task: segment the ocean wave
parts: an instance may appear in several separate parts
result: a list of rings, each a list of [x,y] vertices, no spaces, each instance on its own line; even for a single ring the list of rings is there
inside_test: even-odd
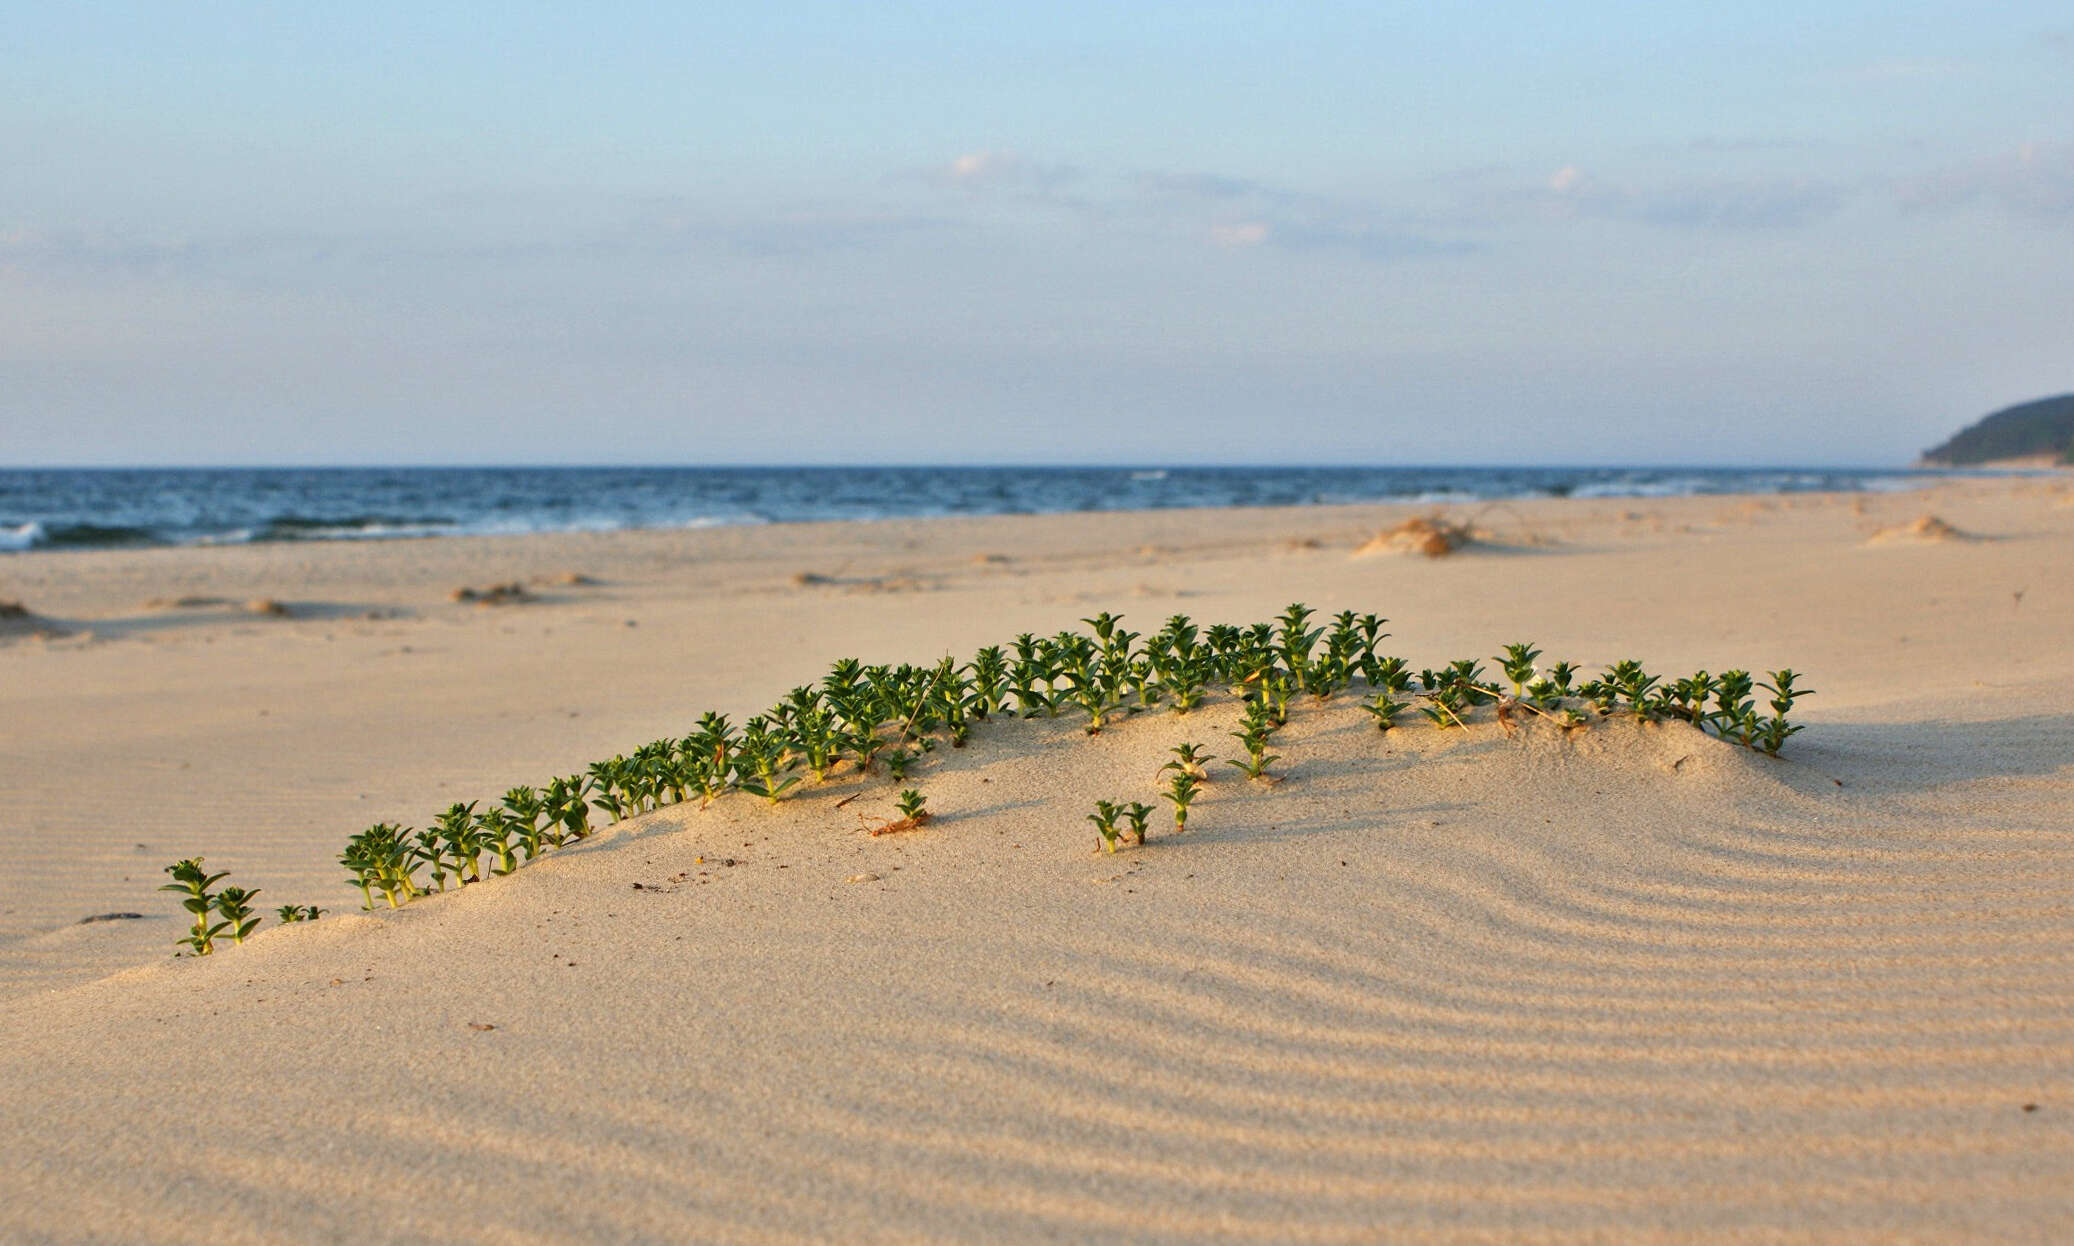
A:
[[[81,523],[47,525],[37,520],[16,525],[0,525],[0,551],[22,551],[38,548],[85,548],[163,544],[158,534],[148,528],[120,525]]]
[[[1233,467],[505,468],[0,470],[0,555],[69,548],[388,540],[632,530],[694,529],[775,523],[858,521],[949,515],[1021,515],[1140,508],[1382,504],[1471,507],[1503,500],[1546,497],[1665,497],[1832,489],[1888,492],[1915,488],[1944,474],[1793,466],[1717,469],[1679,465],[1664,467]]]
[[[251,538],[255,541],[316,540],[358,539],[439,535],[461,525],[443,516],[402,516],[375,514],[360,514],[337,517],[316,517],[291,513],[275,516],[258,527]]]

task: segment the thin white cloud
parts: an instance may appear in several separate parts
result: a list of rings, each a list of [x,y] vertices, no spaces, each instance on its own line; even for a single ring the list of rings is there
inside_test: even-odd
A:
[[[1273,233],[1270,225],[1260,220],[1211,225],[1210,236],[1215,245],[1229,249],[1257,247],[1268,241]]]
[[[1035,161],[1007,149],[982,149],[959,154],[929,174],[927,180],[973,192],[1009,193],[1025,197],[1043,197],[1054,193],[1080,177],[1080,171],[1073,166]]]
[[[1902,184],[1899,196],[1904,207],[1917,210],[1947,209],[1979,202],[1993,203],[2012,213],[2055,224],[2074,224],[2074,142],[2042,143],[2027,141],[2002,154],[1974,162],[1948,167]]]
[[[1762,175],[1639,182],[1618,181],[1592,175],[1576,164],[1566,164],[1547,175],[1539,187],[1526,190],[1504,188],[1482,192],[1463,206],[1472,215],[1499,220],[1525,212],[1532,215],[1613,220],[1664,227],[1751,230],[1790,228],[1813,223],[1838,211],[1854,192],[1845,184],[1810,178]]]

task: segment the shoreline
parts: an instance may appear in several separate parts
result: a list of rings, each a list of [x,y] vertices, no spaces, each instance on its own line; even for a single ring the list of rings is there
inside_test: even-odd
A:
[[[256,477],[280,477],[265,490],[197,487],[225,473],[218,469],[136,469],[108,474],[143,477],[139,489],[164,493],[156,507],[136,508],[125,491],[44,490],[40,496],[34,472],[17,471],[16,514],[34,517],[0,523],[0,554],[150,548],[707,528],[784,522],[905,520],[1291,505],[1430,506],[1549,500],[1745,496],[1775,492],[1817,492],[1854,482],[1865,493],[1904,491],[1953,474],[1916,468],[1512,467],[1221,467],[1156,468],[830,468],[814,473],[766,468],[532,469],[239,469]],[[439,494],[463,484],[478,499],[474,514],[463,514],[425,491],[450,474]],[[828,485],[840,497],[802,486],[809,476]],[[569,492],[580,485],[586,502],[572,504]],[[926,508],[912,500],[919,493],[938,499]],[[0,470],[0,492],[7,491],[9,471]]]

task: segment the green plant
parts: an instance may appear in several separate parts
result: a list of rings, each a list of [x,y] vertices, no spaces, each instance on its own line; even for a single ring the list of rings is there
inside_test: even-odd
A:
[[[1267,767],[1280,760],[1279,756],[1266,753],[1273,728],[1264,721],[1248,721],[1241,730],[1229,733],[1240,741],[1247,754],[1246,760],[1231,760],[1226,763],[1239,769],[1248,779],[1258,781],[1269,777]]]
[[[384,822],[351,837],[340,859],[369,909],[378,890],[393,908],[421,895],[415,871],[426,866],[433,888],[480,879],[482,855],[493,854],[499,875],[590,833],[593,807],[618,820],[699,795],[704,805],[736,789],[776,802],[801,781],[802,768],[820,782],[847,760],[870,772],[882,755],[897,782],[941,742],[964,746],[974,723],[1010,709],[1026,717],[1078,707],[1091,734],[1116,718],[1167,702],[1186,713],[1222,686],[1244,702],[1243,759],[1226,762],[1253,779],[1270,780],[1271,742],[1299,693],[1327,699],[1362,679],[1372,695],[1364,706],[1384,732],[1414,703],[1440,728],[1467,728],[1485,704],[1509,734],[1525,711],[1573,730],[1622,711],[1644,721],[1677,717],[1736,743],[1774,755],[1802,727],[1787,718],[1806,690],[1791,669],[1774,670],[1763,683],[1740,670],[1663,680],[1629,658],[1580,683],[1577,665],[1563,660],[1539,669],[1540,650],[1527,643],[1507,644],[1497,660],[1510,687],[1486,681],[1474,658],[1412,675],[1403,659],[1377,652],[1386,619],[1342,610],[1320,629],[1309,606],[1294,602],[1273,621],[1203,627],[1177,613],[1154,635],[1142,638],[1107,611],[1082,620],[1090,633],[1020,634],[1010,647],[985,647],[963,666],[949,656],[928,666],[835,662],[820,685],[800,686],[737,733],[723,714],[707,713],[683,740],[657,740],[536,788],[512,787],[498,807],[455,803],[422,833]],[[201,903],[194,932],[182,943],[205,955],[226,929],[237,940],[254,928],[248,890],[208,891],[223,876],[201,873],[199,858],[169,868],[189,910]],[[1179,830],[1185,829],[1191,802],[1209,780],[1201,747],[1184,743],[1160,769]],[[1110,852],[1125,833],[1142,844],[1150,805],[1104,801],[1089,816]],[[919,825],[929,817],[919,791],[905,789],[891,829]],[[315,918],[317,907],[286,905],[277,910],[283,922]],[[1757,710],[1757,690],[1770,692],[1769,716]]]
[[[609,814],[614,822],[622,820],[631,812],[631,800],[621,786],[627,767],[627,759],[620,754],[614,757],[593,763],[587,769],[586,775],[591,793],[591,804],[602,812]]]
[[[1146,841],[1148,818],[1154,810],[1154,806],[1135,801],[1122,807],[1119,811],[1126,824],[1126,828],[1136,844],[1143,845]]]
[[[1204,750],[1202,746],[1192,743],[1183,743],[1170,750],[1174,755],[1173,759],[1163,764],[1159,772],[1177,771],[1187,774],[1198,780],[1207,781],[1208,777],[1205,763],[1216,759]]]
[[[373,909],[372,891],[381,890],[392,909],[420,894],[414,882],[414,857],[403,828],[395,824],[379,823],[352,837],[338,860],[355,875],[350,881],[362,889],[365,908]]]
[[[790,772],[798,760],[789,743],[775,728],[772,722],[761,715],[746,721],[738,751],[738,786],[742,791],[762,797],[772,805],[777,804],[789,790],[801,781],[801,776]]]
[[[1375,718],[1378,729],[1387,733],[1395,724],[1395,716],[1409,706],[1409,702],[1393,700],[1386,691],[1377,694],[1372,700],[1363,704],[1363,708]]]
[[[214,939],[231,925],[230,921],[214,922],[210,916],[217,911],[218,899],[208,889],[228,875],[228,871],[209,874],[204,871],[202,856],[179,861],[164,868],[174,881],[160,886],[159,890],[182,894],[181,906],[193,916],[190,934],[177,942],[191,949],[192,955],[205,956],[213,952]]]
[[[1186,831],[1190,806],[1200,790],[1200,780],[1192,773],[1184,770],[1173,774],[1165,791],[1161,793],[1161,797],[1174,805],[1174,815],[1177,833]]]
[[[1291,603],[1275,623],[1275,655],[1279,657],[1291,678],[1292,687],[1302,687],[1306,682],[1312,651],[1324,629],[1313,629],[1306,626],[1315,611],[1302,603]]]
[[[316,905],[281,905],[276,911],[277,920],[284,924],[317,920],[325,910]]]
[[[540,823],[545,804],[539,793],[529,785],[509,789],[503,797],[502,804],[506,823],[516,835],[518,849],[523,852],[527,861],[535,860],[546,848],[546,829]]]
[[[417,832],[410,842],[408,856],[411,862],[425,864],[433,888],[444,893],[449,876],[458,873],[458,863],[450,861],[447,842],[436,828],[427,828]],[[450,864],[454,866],[453,870],[448,869]]]
[[[1776,757],[1780,749],[1788,738],[1805,728],[1801,725],[1789,725],[1785,719],[1799,698],[1812,694],[1813,690],[1796,686],[1797,674],[1789,668],[1769,672],[1771,680],[1758,682],[1756,686],[1772,692],[1773,697],[1769,704],[1774,712],[1772,716],[1761,721],[1755,734],[1755,742],[1768,755]]]
[[[1535,663],[1541,651],[1530,644],[1506,644],[1504,654],[1499,658],[1503,671],[1511,684],[1513,697],[1518,700],[1523,694],[1525,685],[1534,678],[1536,670]]]
[[[1122,807],[1114,801],[1098,800],[1095,804],[1095,811],[1087,815],[1087,819],[1095,825],[1101,846],[1111,853],[1115,852],[1121,834],[1116,824],[1122,813]]]
[[[448,863],[452,864],[457,882],[463,884],[481,880],[480,858],[488,846],[481,824],[475,813],[475,801],[464,804],[456,802],[436,819],[437,842]]]
[[[547,835],[552,845],[558,848],[572,840],[580,840],[591,834],[588,780],[585,774],[575,774],[565,777],[552,779],[543,798],[543,814],[548,822]]]
[[[261,919],[252,913],[250,901],[259,894],[259,890],[230,886],[223,889],[215,898],[216,911],[224,918],[223,928],[227,929],[234,943],[240,944],[260,923]]]

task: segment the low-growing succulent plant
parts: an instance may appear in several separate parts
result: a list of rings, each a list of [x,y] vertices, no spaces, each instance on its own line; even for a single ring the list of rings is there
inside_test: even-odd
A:
[[[1412,675],[1403,658],[1377,652],[1385,619],[1342,610],[1326,627],[1313,627],[1314,610],[1294,602],[1273,621],[1198,627],[1187,615],[1172,615],[1158,632],[1143,638],[1108,611],[1082,620],[1089,631],[1017,636],[1011,646],[983,648],[964,665],[948,657],[928,665],[866,665],[850,657],[835,662],[819,685],[801,685],[737,732],[725,715],[706,713],[682,740],[657,740],[536,788],[513,787],[496,806],[455,803],[423,832],[383,822],[352,837],[339,859],[370,909],[378,891],[393,908],[422,895],[416,871],[423,866],[433,889],[479,880],[485,853],[500,875],[591,833],[593,808],[619,820],[698,795],[703,806],[737,789],[776,803],[809,775],[819,783],[848,763],[867,773],[882,759],[897,783],[939,744],[964,745],[974,723],[1007,711],[1027,717],[1078,708],[1091,734],[1162,703],[1188,713],[1221,686],[1245,703],[1239,731],[1245,757],[1227,762],[1252,779],[1271,780],[1271,741],[1300,693],[1323,700],[1365,682],[1368,712],[1386,733],[1414,705],[1440,728],[1467,729],[1484,706],[1509,734],[1530,714],[1573,731],[1620,712],[1644,721],[1678,718],[1735,743],[1773,755],[1801,728],[1787,717],[1806,690],[1788,668],[1759,683],[1741,669],[1665,680],[1627,658],[1580,682],[1577,665],[1563,660],[1538,668],[1540,650],[1528,643],[1507,644],[1498,659],[1506,684],[1485,681],[1479,661],[1466,658]],[[204,955],[225,930],[238,940],[254,927],[248,890],[208,891],[222,876],[202,873],[197,859],[169,868],[197,924],[183,944]],[[1180,745],[1160,771],[1180,831],[1213,759],[1193,743]],[[1142,844],[1151,805],[1102,801],[1089,816],[1109,852],[1127,834]],[[929,818],[919,791],[905,789],[898,802],[902,817],[880,829],[912,827]],[[283,921],[310,920],[317,907],[288,905],[276,910]],[[1757,710],[1757,690],[1770,692],[1769,716]]]
[[[1517,699],[1523,696],[1525,685],[1535,677],[1536,671],[1535,663],[1540,655],[1540,650],[1527,643],[1506,644],[1504,653],[1499,659],[1503,671],[1511,684],[1513,697]]]
[[[198,957],[212,954],[215,938],[232,925],[229,920],[215,922],[219,897],[208,890],[228,874],[227,870],[211,874],[204,872],[202,856],[179,861],[164,868],[174,881],[160,886],[159,890],[182,894],[181,906],[193,917],[190,933],[178,942]]]
[[[1187,774],[1200,781],[1207,781],[1209,777],[1205,763],[1216,759],[1208,754],[1202,746],[1191,742],[1179,745],[1170,750],[1174,758],[1161,766],[1161,773],[1176,771]]]
[[[223,928],[227,930],[235,944],[240,944],[260,923],[261,919],[253,914],[250,903],[259,893],[259,889],[248,889],[236,886],[224,887],[215,898],[216,911],[224,918]]]
[[[463,884],[481,880],[480,859],[487,846],[484,829],[475,813],[475,801],[464,804],[456,802],[436,819],[436,840],[448,863],[452,865],[457,882]]]
[[[355,875],[349,882],[362,888],[364,907],[373,909],[372,892],[380,889],[392,909],[420,894],[413,879],[415,860],[405,829],[396,824],[378,823],[352,837],[338,860]]]
[[[1281,758],[1277,755],[1268,754],[1267,750],[1272,729],[1264,724],[1249,724],[1241,730],[1229,733],[1240,741],[1247,755],[1244,760],[1232,759],[1227,764],[1239,769],[1249,780],[1260,780],[1268,777],[1267,768]]]
[[[912,766],[921,759],[919,750],[903,746],[886,751],[884,758],[888,772],[892,779],[897,782],[905,781]]]
[[[1200,781],[1195,774],[1183,770],[1173,774],[1165,791],[1160,794],[1162,798],[1172,803],[1174,807],[1175,828],[1177,832],[1186,831],[1190,807],[1200,790]]]
[[[276,911],[277,920],[281,923],[286,924],[317,920],[325,910],[317,905],[280,905]]]
[[[1111,853],[1115,852],[1121,833],[1116,823],[1122,815],[1122,807],[1116,802],[1099,800],[1095,802],[1095,811],[1085,816],[1095,825],[1101,846]]]
[[[1379,730],[1387,732],[1395,726],[1395,716],[1409,706],[1410,702],[1393,700],[1387,691],[1377,694],[1372,700],[1363,704],[1363,708],[1374,717]]]
[[[1146,842],[1148,818],[1154,810],[1154,806],[1134,801],[1121,807],[1119,811],[1126,825],[1125,830],[1132,836],[1135,843],[1141,845]]]

